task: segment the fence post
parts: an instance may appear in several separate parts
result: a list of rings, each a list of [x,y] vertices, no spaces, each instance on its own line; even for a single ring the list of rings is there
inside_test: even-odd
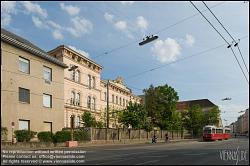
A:
[[[141,135],[140,128],[139,129],[139,141],[141,139]]]

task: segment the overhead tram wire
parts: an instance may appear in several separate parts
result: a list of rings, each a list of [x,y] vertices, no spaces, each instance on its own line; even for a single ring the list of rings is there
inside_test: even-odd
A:
[[[196,10],[200,11],[199,12],[206,20],[213,28],[223,39],[228,45],[228,48],[231,48],[231,50],[240,68],[248,84],[249,84],[249,82],[240,64],[237,57],[236,56],[230,44],[229,43],[221,34],[213,25],[203,14],[194,4],[191,0],[190,2],[196,9]]]
[[[160,65],[160,66],[147,70],[144,71],[130,76],[123,78],[127,80],[133,78],[144,74],[158,69],[163,68],[175,63],[191,58],[197,56],[201,55],[207,52],[209,52],[216,49],[220,48],[226,45],[227,44],[222,44],[220,45],[219,45],[215,47],[199,52],[194,54],[187,57],[185,57],[181,59],[177,60],[173,62],[168,63],[164,65]],[[143,90],[143,89],[135,87],[133,87],[129,85],[127,86],[130,87],[134,89]],[[246,38],[249,36],[247,35],[245,36],[244,36],[240,38],[241,40]]]
[[[128,79],[133,78],[146,73],[162,68],[166,67],[172,64],[185,60],[196,56],[201,55],[205,53],[219,48],[225,46],[225,44],[221,44],[221,45],[205,50],[198,53],[196,53],[187,57],[185,57],[181,59],[168,63],[164,65],[161,65],[156,67],[142,72],[129,76],[126,78],[124,79]]]
[[[135,40],[128,43],[112,49],[108,51],[101,53],[98,55],[92,58],[94,59],[98,58],[102,56],[107,55],[111,53],[121,49],[124,48],[125,48],[135,43],[137,43],[141,41],[141,39],[137,39],[139,40]],[[175,23],[165,27],[161,29],[154,33],[151,34],[155,35],[158,34],[179,24],[194,17],[198,15],[200,13],[196,13],[196,14],[189,16]],[[210,8],[214,8],[227,2],[222,2],[220,3],[219,3],[210,7]],[[201,12],[203,12],[207,11],[207,9],[206,9]],[[95,8],[98,10],[100,9]]]
[[[241,56],[243,62],[245,66],[246,70],[248,73],[249,75],[249,71],[246,64],[240,49],[237,42],[236,42],[235,38],[232,37],[232,36],[219,20],[216,16],[207,5],[204,1],[202,1],[204,5],[205,5],[212,15],[213,15],[223,28],[228,34],[235,43],[235,47],[236,45]]]

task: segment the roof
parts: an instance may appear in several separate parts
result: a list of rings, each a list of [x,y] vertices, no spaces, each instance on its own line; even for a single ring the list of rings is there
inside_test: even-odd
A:
[[[57,47],[56,48],[49,51],[48,52],[49,54],[54,51],[59,50],[57,49],[64,48],[70,50],[70,51],[75,53],[76,54],[85,59],[88,61],[89,61],[97,66],[102,69],[103,69],[103,67],[92,60],[88,58],[80,53],[72,49],[66,45],[61,45]]]
[[[192,106],[195,105],[200,105],[200,107],[204,108],[211,107],[217,106],[209,100],[207,99],[198,99],[200,100],[195,100],[183,101],[177,102],[177,106],[176,104],[177,110],[182,110],[187,109]]]
[[[33,44],[29,41],[17,35],[6,30],[2,28],[1,29],[1,41],[3,41],[9,44],[26,51],[36,56],[46,60],[64,68],[67,68],[68,66],[62,62],[55,58],[48,55],[46,52],[35,45]]]

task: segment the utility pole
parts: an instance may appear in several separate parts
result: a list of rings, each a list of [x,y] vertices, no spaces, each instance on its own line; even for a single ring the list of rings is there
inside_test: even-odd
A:
[[[106,141],[108,139],[108,135],[109,121],[109,80],[107,80],[107,97],[106,95],[107,99],[107,103],[106,114],[107,119],[106,128]]]

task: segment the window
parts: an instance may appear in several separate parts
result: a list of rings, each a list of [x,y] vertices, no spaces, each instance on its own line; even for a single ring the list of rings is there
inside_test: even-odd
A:
[[[75,104],[79,106],[80,104],[80,93],[77,93],[75,101]]]
[[[108,93],[104,92],[104,101],[107,101],[107,94]]]
[[[118,104],[118,96],[116,96],[116,104]]]
[[[51,108],[52,106],[52,96],[48,94],[43,94],[43,106]]]
[[[80,116],[77,116],[76,119],[76,124],[75,125],[76,127],[80,127]]]
[[[30,61],[24,58],[20,57],[19,58],[19,70],[25,73],[29,74],[30,72]]]
[[[92,85],[93,83],[92,87],[95,88],[95,77],[92,77]]]
[[[122,100],[120,96],[120,105],[122,105]]]
[[[50,81],[52,81],[52,69],[45,66],[43,68],[44,79]]]
[[[52,122],[43,122],[43,131],[47,131],[52,132]]]
[[[88,85],[90,89],[91,87],[91,75],[88,75]]]
[[[73,90],[71,93],[71,102],[70,100],[71,104],[73,104],[75,103],[75,92]]]
[[[30,130],[30,121],[28,120],[23,120],[19,119],[19,130]]]
[[[89,108],[90,110],[91,106],[91,98],[92,97],[88,96],[87,103],[87,108]]]
[[[96,100],[97,99],[93,98],[92,109],[95,110],[96,108]]]
[[[30,90],[28,89],[26,89],[19,87],[19,101],[27,103],[30,103]]]
[[[75,72],[75,80],[76,82],[80,82],[80,71],[78,70],[76,71]]]
[[[114,95],[112,95],[112,103],[114,103]]]
[[[123,106],[125,106],[125,99],[123,99]]]

